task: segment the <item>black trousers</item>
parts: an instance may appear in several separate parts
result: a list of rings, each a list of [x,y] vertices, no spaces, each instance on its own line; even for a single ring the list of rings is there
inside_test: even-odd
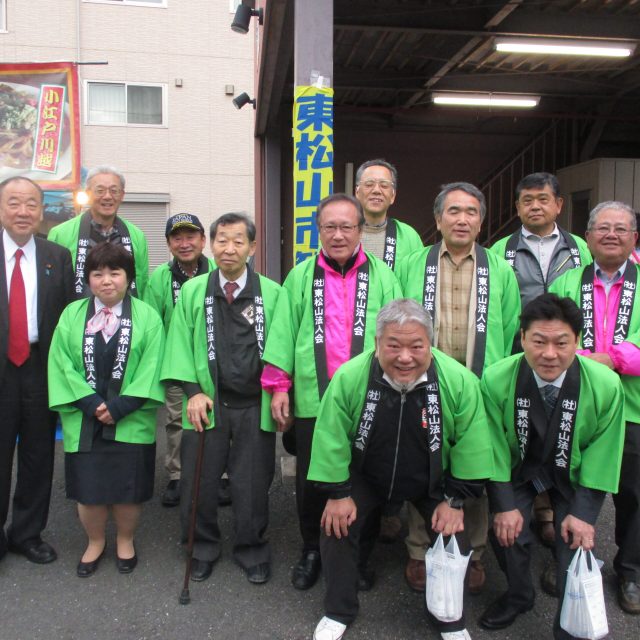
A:
[[[303,542],[303,551],[319,550],[320,522],[326,502],[326,495],[317,489],[313,483],[306,480],[310,464],[311,452],[315,422],[315,418],[296,418],[294,427],[296,442],[296,500],[300,531]]]
[[[370,550],[360,550],[363,532],[369,527],[372,512],[379,511],[386,503],[384,496],[379,495],[363,477],[352,469],[351,474],[352,491],[351,496],[357,507],[356,519],[349,528],[348,536],[337,539],[334,535],[328,536],[322,533],[320,537],[321,558],[326,585],[325,604],[325,616],[349,625],[356,617],[359,607],[357,584],[358,584],[358,564],[367,562],[365,557]],[[413,503],[425,519],[432,542],[436,541],[438,535],[430,527],[431,517],[439,502],[429,499],[425,499]],[[458,631],[465,628],[464,616],[458,621],[447,623],[441,622],[429,615],[430,619],[439,631]],[[461,551],[465,554],[471,549],[466,535],[463,531],[457,538]]]
[[[259,427],[260,421],[260,406],[238,409],[220,406],[221,423],[205,432],[205,444],[202,475],[197,510],[193,557],[207,561],[215,561],[221,554],[220,531],[217,520],[218,492],[221,476],[227,469],[235,524],[235,532],[233,553],[235,561],[245,569],[270,560],[270,551],[266,533],[269,517],[268,492],[273,479],[275,467],[275,433],[262,431]],[[199,438],[200,433],[185,429],[182,436],[181,449],[181,520],[183,541],[187,542]]]
[[[37,344],[32,346],[30,358],[19,368],[8,361],[6,365],[4,379],[0,387],[0,556],[6,547],[8,538],[15,545],[23,545],[26,541],[37,540],[46,526],[50,501],[54,460],[56,414],[48,410],[46,367]],[[11,523],[5,538],[4,528],[8,515],[11,491],[13,459],[18,437],[17,478],[13,496]]]
[[[613,562],[615,571],[620,578],[640,583],[640,425],[635,423],[627,422],[619,488],[619,492],[613,495],[613,499],[616,510],[615,540],[618,547],[618,551]]]
[[[507,592],[508,600],[517,607],[524,607],[534,604],[535,592],[530,569],[531,549],[536,539],[531,529],[531,518],[533,503],[537,493],[532,483],[528,482],[514,487],[516,507],[520,510],[524,519],[523,528],[514,545],[510,547],[500,547],[492,527],[489,532],[489,537],[500,567],[506,576],[508,585]],[[555,640],[565,640],[573,637],[560,628],[559,624],[568,567],[575,552],[561,539],[561,523],[568,514],[569,504],[556,489],[550,489],[548,493],[555,513],[556,535],[554,554],[557,564],[556,585],[560,595],[553,630]]]

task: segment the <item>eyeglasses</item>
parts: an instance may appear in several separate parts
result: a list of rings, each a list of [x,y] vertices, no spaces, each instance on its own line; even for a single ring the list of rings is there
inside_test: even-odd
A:
[[[383,190],[389,190],[395,187],[394,183],[391,181],[383,179],[378,180],[374,179],[363,181],[357,184],[366,190],[371,190],[377,185]]]
[[[100,197],[105,196],[107,192],[112,196],[116,197],[122,194],[122,189],[117,187],[109,187],[108,189],[104,187],[98,187],[91,190],[96,196]]]
[[[351,234],[354,230],[359,228],[359,225],[353,225],[345,224],[339,225],[331,224],[319,225],[319,230],[329,235],[335,234],[339,229],[341,233],[346,234]]]
[[[635,232],[633,231],[635,230],[624,227],[612,227],[605,225],[601,225],[591,229],[590,232],[600,236],[608,235],[612,233],[617,236],[623,236],[629,233]]]

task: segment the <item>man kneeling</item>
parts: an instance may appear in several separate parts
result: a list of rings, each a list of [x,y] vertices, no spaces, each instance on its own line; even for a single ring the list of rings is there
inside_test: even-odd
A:
[[[340,367],[331,382],[321,403],[315,429],[308,479],[327,491],[329,496],[321,521],[325,535],[321,536],[320,548],[326,583],[325,614],[315,630],[314,640],[340,640],[348,624],[355,619],[358,609],[358,565],[363,566],[369,549],[360,548],[363,526],[372,510],[388,503],[412,502],[430,524],[433,541],[438,533],[449,536],[463,531],[463,497],[481,494],[485,479],[493,476],[493,454],[477,378],[460,364],[431,346],[433,330],[430,315],[414,300],[403,299],[390,302],[378,313],[376,329],[376,349],[361,354]],[[470,637],[462,620],[450,623],[436,622],[444,640],[464,640]],[[465,539],[460,546],[469,546]]]
[[[530,530],[531,509],[535,496],[544,491],[549,491],[557,522],[555,548],[558,592],[564,596],[567,571],[574,550],[580,546],[587,551],[594,547],[594,525],[607,491],[615,493],[618,488],[624,435],[623,390],[618,375],[595,360],[575,355],[583,324],[582,313],[571,299],[544,293],[526,305],[521,317],[521,339],[524,352],[494,364],[485,371],[481,384],[489,424],[495,449],[496,478],[507,478],[506,482],[489,482],[488,489],[491,510],[494,515],[491,539],[498,561],[507,578],[508,590],[483,613],[479,624],[488,629],[502,629],[512,624],[518,615],[533,608],[535,595],[530,570],[532,534]],[[560,628],[561,596],[554,624],[554,639],[573,637]]]

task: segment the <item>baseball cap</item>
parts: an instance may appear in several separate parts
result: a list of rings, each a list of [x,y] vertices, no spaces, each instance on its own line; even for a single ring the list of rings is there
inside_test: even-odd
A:
[[[165,237],[167,237],[173,232],[182,228],[196,230],[203,234],[205,233],[204,228],[197,216],[187,213],[180,213],[170,217],[166,222]]]

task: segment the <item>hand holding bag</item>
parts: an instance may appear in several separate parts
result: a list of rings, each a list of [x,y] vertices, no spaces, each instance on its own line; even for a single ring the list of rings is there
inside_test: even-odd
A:
[[[595,640],[605,637],[608,633],[608,629],[602,583],[602,579],[598,562],[590,551],[585,551],[581,546],[575,553],[569,566],[560,619],[560,627],[574,637]]]
[[[441,533],[432,547],[428,549],[425,556],[426,572],[426,602],[429,612],[437,619],[443,622],[452,622],[458,620],[462,617],[463,607],[464,581],[471,554],[464,556],[460,551],[455,536],[451,536],[446,548]]]

